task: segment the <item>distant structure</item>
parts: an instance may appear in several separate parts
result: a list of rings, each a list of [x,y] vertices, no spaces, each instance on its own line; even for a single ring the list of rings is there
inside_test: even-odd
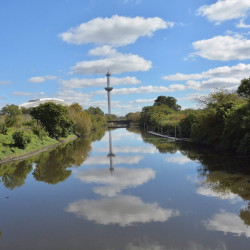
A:
[[[108,114],[111,114],[111,100],[110,93],[113,89],[114,88],[110,87],[110,77],[111,75],[109,71],[108,71],[106,75],[107,77],[107,87],[104,89],[107,91],[108,99]]]
[[[56,104],[60,104],[64,106],[68,106],[68,105],[64,100],[55,98],[42,98],[40,99],[30,100],[27,102],[20,105],[19,104],[19,108],[23,108],[21,107],[27,108],[31,108],[39,106],[41,104],[47,103],[48,102],[52,102]]]

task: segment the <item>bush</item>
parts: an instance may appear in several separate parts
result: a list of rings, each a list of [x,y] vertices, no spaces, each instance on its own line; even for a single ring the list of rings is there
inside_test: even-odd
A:
[[[37,126],[32,129],[32,130],[35,135],[37,135],[39,139],[41,139],[47,136],[48,136],[48,134],[44,129],[44,128],[40,126]]]
[[[29,144],[31,140],[29,135],[28,135],[22,131],[18,131],[14,133],[13,133],[12,137],[14,141],[14,145],[19,148],[24,149],[25,149],[28,144]]]
[[[4,134],[5,136],[7,134],[8,130],[5,124],[1,124],[3,125],[0,125],[0,133]]]

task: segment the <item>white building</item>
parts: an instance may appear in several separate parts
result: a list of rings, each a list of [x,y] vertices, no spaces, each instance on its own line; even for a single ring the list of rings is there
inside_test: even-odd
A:
[[[19,108],[23,108],[21,107],[28,108],[32,108],[48,102],[52,102],[56,104],[60,104],[64,106],[68,106],[68,105],[64,100],[55,98],[42,98],[40,99],[30,100],[27,102],[20,105],[19,104]]]

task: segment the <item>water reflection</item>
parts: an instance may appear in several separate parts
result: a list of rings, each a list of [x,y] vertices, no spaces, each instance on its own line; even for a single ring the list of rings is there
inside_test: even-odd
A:
[[[25,184],[25,180],[30,172],[34,170],[32,174],[37,181],[42,181],[51,184],[56,184],[64,181],[70,176],[72,172],[69,168],[76,166],[81,166],[84,161],[88,158],[88,153],[92,150],[91,145],[92,139],[96,140],[105,134],[105,129],[103,133],[99,133],[96,137],[94,132],[91,137],[81,138],[61,146],[49,151],[47,151],[23,161],[17,162],[13,162],[0,165],[0,173],[1,181],[5,187],[12,190],[17,187],[20,187]]]
[[[237,236],[245,236],[249,238],[250,236],[250,227],[244,224],[244,223],[240,218],[239,216],[233,213],[226,212],[225,210],[221,210],[220,213],[216,214],[210,219],[204,222],[204,224],[207,230],[211,230],[220,231],[226,234],[231,233]]]
[[[139,197],[120,194],[124,189],[130,188],[134,188],[147,182],[150,180],[155,178],[155,171],[150,168],[130,168],[116,167],[114,172],[113,159],[114,156],[112,142],[112,133],[109,129],[109,152],[107,156],[109,159],[109,170],[114,174],[110,175],[106,169],[86,169],[79,171],[75,170],[75,177],[86,183],[103,184],[92,189],[97,194],[108,197],[97,200],[87,200],[85,199],[70,203],[65,210],[68,212],[76,214],[79,217],[83,217],[88,220],[104,225],[113,224],[117,224],[121,226],[129,226],[135,223],[157,222],[166,222],[169,218],[180,215],[178,211],[173,209],[166,209],[162,208],[156,203],[144,203]],[[142,156],[129,156],[124,163],[128,164],[136,164],[140,161],[134,159],[142,159]],[[97,163],[96,159],[102,160],[103,156],[99,156],[97,157],[90,157],[85,164],[90,166],[90,163]],[[125,156],[119,156],[114,159],[125,159]],[[101,164],[107,164],[106,160],[98,163]],[[122,161],[117,161],[115,162],[123,163]]]
[[[120,195],[110,198],[106,198],[98,200],[82,200],[75,202],[71,203],[66,209],[66,211],[76,214],[77,216],[86,218],[88,220],[104,225],[113,224],[117,224],[121,226],[129,226],[133,224],[138,222],[142,223],[153,222],[163,222],[167,221],[171,217],[179,215],[179,212],[172,209],[166,209],[162,208],[156,203],[144,203],[139,197],[124,195]]]
[[[75,171],[75,176],[85,183],[103,184],[106,186],[99,186],[94,188],[94,192],[101,195],[106,196],[112,197],[116,195],[125,189],[130,188],[134,188],[147,182],[151,179],[155,179],[155,171],[149,168],[138,168],[128,169],[120,167],[115,169],[115,173],[111,176],[106,169],[91,169],[87,170]]]

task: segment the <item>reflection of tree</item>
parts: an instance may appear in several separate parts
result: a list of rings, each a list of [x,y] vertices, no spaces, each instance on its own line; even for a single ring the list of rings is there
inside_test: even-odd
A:
[[[244,222],[247,226],[250,226],[250,204],[249,202],[248,207],[245,207],[247,208],[241,210],[240,215],[240,217]]]
[[[91,138],[92,142],[96,141],[100,141],[105,134],[107,128],[105,127],[99,127],[96,131],[92,131],[91,136]]]
[[[6,164],[2,165],[1,168],[0,174],[1,178],[1,180],[4,184],[5,187],[10,189],[12,190],[17,187],[21,187],[25,182],[25,180],[28,174],[32,169],[32,161],[28,160],[30,161],[25,161]]]
[[[200,178],[202,186],[210,190],[219,197],[235,197],[237,195],[246,201],[250,201],[250,176],[249,159],[245,158],[239,158],[228,155],[219,154],[209,148],[199,147],[189,143],[180,143],[168,142],[164,139],[159,138],[155,138],[145,132],[141,132],[143,140],[147,143],[154,144],[160,152],[169,153],[174,153],[178,150],[179,151],[193,161],[200,162],[201,164],[198,170],[198,177]],[[250,205],[245,209],[241,210],[240,217],[246,225],[250,225]]]
[[[36,168],[33,174],[36,180],[43,181],[47,183],[54,184],[61,182],[67,179],[71,174],[71,170],[66,169],[73,166],[80,166],[87,159],[89,151],[91,150],[91,140],[100,140],[105,133],[105,129],[100,129],[100,130],[91,134],[91,137],[87,137],[81,138],[61,146],[49,151],[47,151],[23,161],[19,162],[10,163],[2,164],[0,170],[0,174],[1,180],[4,184],[6,188],[13,189],[17,187],[20,187],[24,184],[28,174],[32,169],[32,164],[36,165]]]
[[[36,180],[43,181],[47,183],[54,184],[61,182],[67,179],[71,174],[71,170],[66,169],[73,166],[71,165],[79,166],[85,161],[88,156],[88,153],[91,149],[91,142],[89,138],[84,138],[72,142],[57,148],[50,152],[45,152],[37,159],[36,164],[37,162],[36,168],[33,174]]]

